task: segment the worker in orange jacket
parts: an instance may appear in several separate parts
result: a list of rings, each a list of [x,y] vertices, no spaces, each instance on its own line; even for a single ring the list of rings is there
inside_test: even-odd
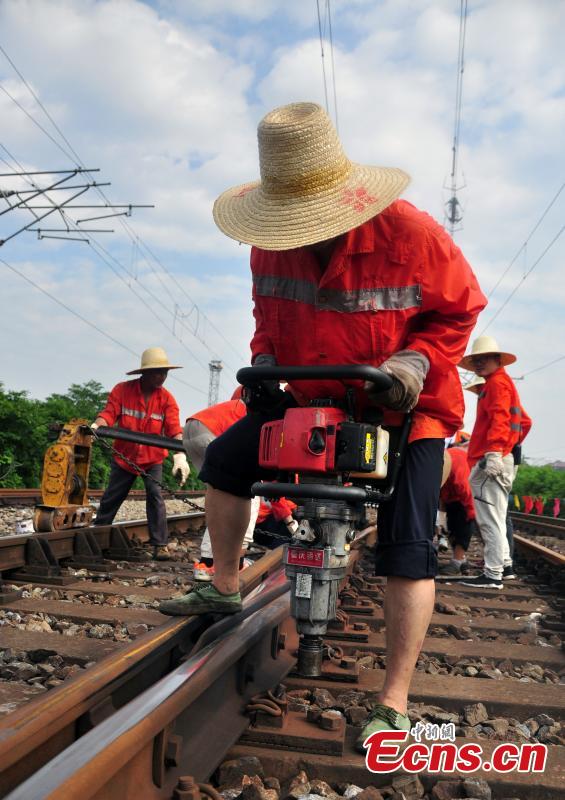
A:
[[[531,420],[522,407],[516,387],[504,367],[517,361],[515,355],[501,351],[493,337],[482,335],[473,343],[472,352],[461,360],[460,367],[472,370],[486,381],[480,388],[476,419],[468,449],[469,464],[472,469],[470,479],[475,505],[477,521],[484,544],[484,570],[482,574],[468,580],[465,584],[491,588],[502,588],[504,578],[515,577],[507,534],[506,521],[508,509],[508,497],[515,476],[516,466],[513,454],[514,448],[522,442],[531,428]]]
[[[405,458],[392,500],[379,508],[379,538],[376,550],[376,572],[388,576],[386,594],[387,671],[379,701],[359,739],[384,728],[408,729],[407,702],[409,684],[434,606],[434,577],[438,566],[433,539],[443,461],[444,439],[461,427],[464,405],[456,368],[485,299],[467,262],[444,229],[430,217],[399,198],[410,179],[401,169],[358,165],[347,158],[327,113],[315,103],[293,103],[268,113],[258,127],[261,180],[227,190],[215,201],[214,219],[224,234],[251,245],[255,331],[251,344],[254,365],[368,364],[379,367],[393,378],[389,391],[375,394],[373,386],[351,381],[361,408],[372,404],[387,409],[387,421],[402,420],[404,414],[414,408],[414,420]],[[167,614],[235,613],[242,607],[235,559],[247,524],[252,483],[264,476],[258,464],[260,429],[266,421],[282,418],[286,407],[321,397],[343,398],[347,387],[338,381],[291,381],[285,402],[271,413],[253,412],[209,445],[201,477],[206,483],[209,527],[215,556],[216,575],[212,586],[160,604]]]
[[[166,436],[182,440],[182,430],[179,418],[179,408],[173,395],[163,387],[169,370],[182,368],[171,364],[164,350],[158,346],[143,351],[140,367],[127,373],[129,375],[140,374],[139,378],[117,384],[110,393],[105,408],[97,416],[91,427],[95,432],[98,427],[118,425],[129,430]],[[162,560],[170,558],[167,548],[168,536],[165,504],[161,494],[162,464],[168,453],[166,449],[117,440],[113,446],[115,454],[112,462],[109,483],[102,497],[94,525],[107,525],[112,523],[119,508],[126,498],[137,476],[141,476],[145,486],[147,518],[150,536],[149,543],[153,550],[153,557]],[[189,467],[185,453],[174,453],[172,474],[180,477],[182,486],[189,476]]]

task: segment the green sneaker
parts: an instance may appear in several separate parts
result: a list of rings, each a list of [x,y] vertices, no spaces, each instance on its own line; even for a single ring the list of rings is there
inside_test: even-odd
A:
[[[243,609],[240,592],[225,595],[219,592],[213,585],[208,583],[197,587],[189,593],[183,596],[166,600],[160,603],[159,612],[169,615],[196,615],[209,613],[228,614],[238,613]]]
[[[403,715],[392,708],[378,703],[370,713],[366,723],[361,733],[357,739],[355,745],[356,750],[361,753],[365,754],[364,741],[371,735],[377,732],[385,730],[393,730],[410,731],[411,727],[411,723],[407,715]]]

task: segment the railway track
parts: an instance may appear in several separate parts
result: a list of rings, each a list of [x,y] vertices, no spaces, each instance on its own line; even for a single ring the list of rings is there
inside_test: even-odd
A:
[[[42,502],[41,491],[39,488],[18,488],[12,489],[0,488],[0,506],[23,505],[28,505],[33,506]],[[167,499],[170,498],[187,499],[204,496],[202,491],[180,490],[170,491],[162,490],[163,497]],[[131,500],[145,500],[145,490],[130,490],[128,497]],[[89,489],[88,493],[91,498],[97,499],[101,498],[104,490],[100,489]]]
[[[345,794],[344,784],[381,787],[385,797],[397,799],[427,796],[436,800],[461,797],[532,798],[562,798],[565,791],[565,749],[560,726],[565,705],[562,681],[565,665],[559,637],[563,600],[543,578],[559,574],[560,567],[548,563],[537,576],[525,562],[517,581],[508,582],[502,592],[462,586],[457,580],[437,581],[436,608],[412,684],[410,714],[413,723],[454,723],[457,743],[481,742],[486,760],[502,742],[545,744],[549,750],[544,774],[498,773],[483,769],[466,777],[458,773],[372,775],[352,744],[382,684],[385,648],[381,581],[371,577],[370,553],[362,543],[355,555],[353,570],[342,586],[340,616],[327,637],[329,658],[324,679],[305,679],[292,674],[296,636],[288,616],[289,598],[278,551],[270,552],[242,575],[246,596],[243,615],[221,620],[159,618],[154,628],[86,670],[87,681],[78,675],[6,717],[0,725],[1,796],[12,798],[199,798],[198,784],[214,776],[225,797],[271,800],[320,793],[335,800]],[[287,690],[268,702],[248,703],[259,693],[276,688],[283,679]],[[361,800],[380,800],[375,791]]]

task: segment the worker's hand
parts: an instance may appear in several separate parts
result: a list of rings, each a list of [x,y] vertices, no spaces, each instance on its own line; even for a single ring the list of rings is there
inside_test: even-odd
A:
[[[366,382],[365,388],[371,400],[375,404],[406,413],[412,410],[416,405],[429,369],[429,361],[425,356],[415,351],[404,350],[396,353],[380,365],[379,369],[391,376],[393,380],[393,385],[389,390],[382,392],[375,391],[374,383]]]
[[[190,474],[190,468],[185,454],[180,452],[174,454],[173,459],[172,475],[177,477],[180,472],[180,486],[183,486]]]
[[[277,407],[284,398],[284,393],[280,390],[279,380],[264,380],[259,383],[244,387],[242,397],[247,407],[248,411],[267,411]],[[274,356],[270,354],[258,354],[253,361],[253,367],[261,367],[276,366],[276,360]]]
[[[495,478],[502,476],[504,473],[504,464],[502,454],[501,452],[487,452],[485,455],[485,462],[484,471],[488,477]]]
[[[299,525],[298,521],[292,518],[290,520],[286,522],[286,526],[291,536],[294,536],[297,531],[299,527]]]
[[[97,422],[92,422],[89,426],[91,430],[95,431],[99,428],[99,424],[95,423]]]

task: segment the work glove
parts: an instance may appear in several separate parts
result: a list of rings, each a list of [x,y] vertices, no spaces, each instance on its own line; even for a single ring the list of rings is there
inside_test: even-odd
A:
[[[185,454],[180,452],[173,454],[173,460],[172,475],[177,477],[180,472],[180,486],[183,486],[190,474],[190,468]]]
[[[488,477],[495,478],[502,476],[504,473],[504,464],[502,454],[501,452],[487,452],[485,455],[485,462],[484,471]]]
[[[99,424],[95,423],[97,422],[92,422],[89,426],[91,430],[95,431],[99,428]]]
[[[244,387],[243,392],[243,399],[249,411],[262,411],[264,412],[272,410],[278,406],[284,398],[284,392],[280,391],[279,380],[266,380],[248,387]],[[259,367],[276,366],[276,360],[274,356],[270,354],[260,354],[253,360],[253,366]]]
[[[384,406],[390,409],[406,413],[412,410],[416,405],[424,383],[430,365],[428,359],[423,355],[413,350],[402,350],[393,355],[378,367],[392,377],[393,384],[389,390],[383,392],[375,391],[375,386],[370,382],[365,383],[365,388],[373,404]]]

